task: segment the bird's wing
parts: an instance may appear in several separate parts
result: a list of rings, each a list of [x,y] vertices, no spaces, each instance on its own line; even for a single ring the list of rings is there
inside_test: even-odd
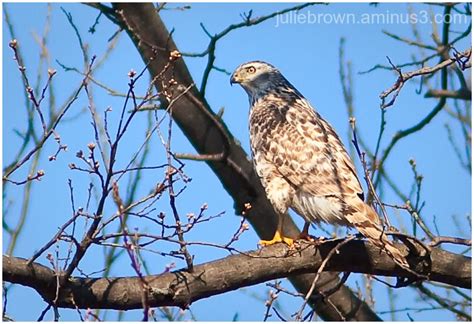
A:
[[[346,195],[357,195],[363,200],[363,191],[352,162],[340,139],[330,124],[320,117],[305,99],[299,99],[290,103],[285,115],[287,123],[286,134],[281,138],[286,138],[286,142],[279,145],[287,163],[283,164],[278,167],[279,172],[299,191],[315,196]],[[279,159],[277,154],[274,159]]]

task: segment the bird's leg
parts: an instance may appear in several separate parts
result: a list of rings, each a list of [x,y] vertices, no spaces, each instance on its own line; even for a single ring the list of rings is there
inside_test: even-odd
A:
[[[303,239],[309,241],[314,241],[314,240],[309,234],[309,228],[311,223],[309,222],[305,222],[303,229],[300,234],[299,237],[301,239]]]
[[[278,217],[278,224],[277,229],[274,236],[271,240],[261,240],[259,241],[259,245],[264,246],[271,245],[279,242],[283,242],[290,246],[293,246],[294,242],[294,240],[290,238],[283,235],[283,215],[279,214]]]

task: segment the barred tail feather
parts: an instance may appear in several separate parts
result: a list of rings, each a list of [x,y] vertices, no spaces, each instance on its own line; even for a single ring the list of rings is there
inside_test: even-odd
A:
[[[387,252],[397,264],[404,268],[410,268],[410,267],[404,255],[388,238],[383,232],[380,227],[380,219],[372,207],[362,202],[363,206],[362,210],[364,215],[351,215],[350,219],[355,228],[373,244]]]
[[[410,268],[410,267],[405,257],[401,251],[396,247],[394,245],[391,241],[388,240],[387,236],[383,233],[382,239],[385,245],[384,245],[383,249],[393,258],[395,262],[404,268]]]

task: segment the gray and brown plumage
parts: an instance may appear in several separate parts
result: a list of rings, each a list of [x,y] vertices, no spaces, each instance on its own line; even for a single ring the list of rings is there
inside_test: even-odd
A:
[[[276,68],[265,62],[255,61],[240,65],[234,72],[230,82],[240,84],[248,94],[250,105],[249,123],[251,147],[255,169],[265,189],[268,198],[279,215],[279,224],[273,240],[259,242],[264,245],[283,241],[291,245],[294,241],[284,236],[281,230],[282,216],[291,208],[304,218],[305,224],[303,235],[307,237],[310,222],[324,222],[354,227],[371,242],[385,250],[400,264],[409,267],[403,255],[388,239],[381,229],[380,219],[374,209],[364,202],[364,194],[353,164],[340,139],[331,125],[320,116],[298,90],[292,86]]]

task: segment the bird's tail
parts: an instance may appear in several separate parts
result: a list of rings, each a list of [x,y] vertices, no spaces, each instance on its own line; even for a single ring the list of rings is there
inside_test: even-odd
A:
[[[352,223],[360,233],[366,237],[369,241],[389,254],[397,264],[404,268],[410,268],[410,267],[404,255],[388,238],[382,230],[380,225],[380,221],[379,217],[373,208],[363,202],[361,202],[363,206],[359,209],[363,212],[365,217],[354,217]]]

